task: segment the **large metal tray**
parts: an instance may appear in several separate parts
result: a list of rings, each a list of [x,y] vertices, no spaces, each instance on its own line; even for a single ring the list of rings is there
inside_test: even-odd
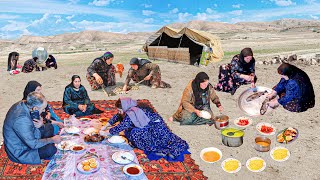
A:
[[[272,91],[272,89],[266,87],[258,86],[254,88],[250,88],[241,93],[238,99],[238,105],[240,109],[248,115],[251,116],[261,116],[260,111],[262,104],[265,99],[267,95],[267,94],[264,95],[256,99],[249,102],[246,101],[247,97],[251,95],[255,92],[265,91],[265,90],[269,93],[273,92]],[[266,114],[272,111],[273,109],[269,107],[268,108]]]

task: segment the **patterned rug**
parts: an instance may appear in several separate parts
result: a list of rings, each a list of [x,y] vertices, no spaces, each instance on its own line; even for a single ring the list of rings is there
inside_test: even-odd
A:
[[[155,180],[204,180],[209,179],[204,176],[198,165],[196,165],[194,161],[189,154],[185,156],[184,162],[173,162],[171,163],[163,159],[155,161],[149,161],[149,160],[142,150],[136,149],[135,148],[135,152],[140,164],[144,169],[145,174],[147,175],[148,179]],[[0,180],[5,179],[24,179],[28,180],[35,179],[41,179],[43,173],[48,162],[43,165],[22,165],[15,163],[11,162],[8,158],[3,147],[0,150]],[[117,108],[115,108],[115,100],[100,100],[96,101],[92,101],[96,106],[98,108],[105,111],[104,113],[97,115],[91,115],[85,117],[98,119],[105,117],[110,118],[117,113]],[[69,115],[64,112],[62,108],[62,102],[58,101],[59,102],[49,102],[58,116],[62,119],[69,117]],[[149,106],[155,110],[149,101],[145,99],[141,100],[137,100],[139,104],[144,104]]]

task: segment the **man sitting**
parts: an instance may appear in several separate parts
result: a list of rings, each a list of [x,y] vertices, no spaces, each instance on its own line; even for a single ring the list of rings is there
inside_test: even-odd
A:
[[[17,163],[26,164],[40,164],[42,159],[48,160],[55,154],[57,150],[54,143],[61,143],[61,138],[59,135],[53,136],[53,127],[50,123],[43,125],[43,119],[38,115],[45,111],[47,104],[45,97],[41,93],[35,92],[31,92],[27,97],[27,101],[20,101],[13,105],[9,110],[4,121],[3,130],[4,144],[5,150],[10,160]]]

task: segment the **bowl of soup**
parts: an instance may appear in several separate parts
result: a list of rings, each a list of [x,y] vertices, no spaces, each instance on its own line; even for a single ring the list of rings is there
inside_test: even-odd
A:
[[[222,152],[218,149],[214,147],[209,147],[204,149],[200,152],[200,156],[202,160],[208,163],[214,163],[218,161],[222,158]]]
[[[255,138],[255,149],[260,152],[268,152],[270,150],[271,140],[269,138],[265,137],[264,137],[259,136]]]
[[[140,176],[143,172],[143,170],[141,166],[137,164],[130,164],[125,166],[124,165],[123,171],[126,175],[135,177],[136,176]]]

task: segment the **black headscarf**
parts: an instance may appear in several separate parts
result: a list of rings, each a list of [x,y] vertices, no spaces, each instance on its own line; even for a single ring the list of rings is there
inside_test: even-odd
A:
[[[203,105],[202,97],[202,93],[206,92],[206,90],[207,92],[209,88],[209,84],[205,89],[203,89],[200,87],[200,83],[204,82],[205,80],[209,80],[209,76],[204,72],[201,72],[197,74],[195,78],[192,82],[192,87],[193,93],[195,97],[195,105],[196,107],[200,105]]]
[[[26,100],[29,93],[34,92],[38,86],[42,86],[39,82],[35,81],[29,81],[26,86],[23,93],[23,99],[21,100]]]
[[[14,70],[12,69],[16,69],[18,59],[16,59],[16,56],[19,56],[19,53],[15,52],[11,52],[10,54],[9,52],[8,60],[8,64],[7,71]],[[11,64],[13,60],[14,62],[14,67],[11,67]]]
[[[73,84],[73,81],[77,78],[79,78],[81,80],[80,76],[76,75],[73,75],[71,79],[72,80],[70,84],[66,86],[66,88],[70,87],[75,88]],[[82,86],[81,84],[79,88]]]
[[[293,65],[286,63],[282,63],[278,68],[278,72],[279,74],[288,76],[288,78],[293,80],[296,81],[302,93],[302,102],[310,105],[310,107],[313,107],[315,103],[315,96],[313,86],[308,76],[304,71]]]
[[[254,56],[253,58],[253,53],[251,48],[244,48],[239,55],[240,64],[245,70],[250,68],[250,67],[254,65],[255,61]],[[246,56],[252,56],[252,60],[249,63],[245,62],[244,57],[248,57]]]
[[[130,61],[130,65],[138,65],[138,69],[139,69],[144,65],[148,63],[152,63],[148,60],[147,59],[133,58],[132,58]]]

